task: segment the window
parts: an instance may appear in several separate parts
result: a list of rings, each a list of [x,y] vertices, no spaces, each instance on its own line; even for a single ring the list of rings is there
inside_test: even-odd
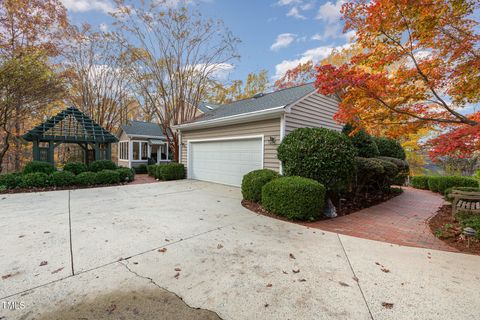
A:
[[[148,142],[142,142],[141,145],[141,156],[142,154],[141,160],[146,160],[144,161],[148,160]]]
[[[119,145],[119,159],[122,160],[129,160],[129,142],[127,141],[125,142],[120,142]]]
[[[140,160],[140,142],[133,142],[133,147],[132,156],[133,154],[132,160]]]

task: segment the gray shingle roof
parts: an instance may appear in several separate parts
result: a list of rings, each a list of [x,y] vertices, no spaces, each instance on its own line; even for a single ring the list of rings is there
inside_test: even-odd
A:
[[[227,104],[219,106],[208,104],[207,105],[216,107],[216,108],[207,112],[190,122],[191,123],[202,121],[224,118],[225,117],[238,115],[251,112],[260,111],[282,106],[287,106],[297,101],[306,95],[316,90],[312,82],[304,85],[298,86],[264,94],[264,95],[237,101]]]
[[[155,123],[144,122],[138,121],[129,121],[128,125],[123,125],[121,128],[127,135],[132,136],[138,135],[141,136],[149,136],[163,138],[165,137],[159,124]]]

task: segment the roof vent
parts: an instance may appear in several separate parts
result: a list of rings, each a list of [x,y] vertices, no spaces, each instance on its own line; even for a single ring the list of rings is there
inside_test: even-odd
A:
[[[254,95],[253,98],[257,99],[262,97],[266,94],[262,93],[258,93]]]
[[[204,105],[207,109],[212,110],[213,110],[213,107],[212,107],[208,105]]]

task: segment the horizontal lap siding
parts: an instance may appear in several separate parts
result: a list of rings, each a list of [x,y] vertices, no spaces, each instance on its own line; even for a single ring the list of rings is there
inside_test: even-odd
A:
[[[277,158],[277,149],[280,138],[280,118],[272,119],[254,122],[212,128],[187,131],[182,131],[182,148],[181,161],[186,167],[187,163],[187,145],[189,140],[208,139],[242,136],[264,135],[264,167],[270,169],[279,171],[280,164]],[[276,144],[270,144],[270,138],[271,136],[276,138]]]
[[[333,118],[338,109],[338,102],[333,98],[328,97],[315,93],[304,100],[291,107],[291,112],[286,114],[285,119],[285,130],[287,134],[298,128],[311,127],[322,127],[339,131],[342,129],[342,125],[338,124]]]

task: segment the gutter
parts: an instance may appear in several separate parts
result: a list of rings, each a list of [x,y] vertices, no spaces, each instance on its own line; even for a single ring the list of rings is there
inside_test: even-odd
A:
[[[250,120],[262,120],[267,119],[274,118],[281,115],[285,113],[285,109],[286,105],[281,106],[263,110],[251,112],[209,120],[200,121],[196,122],[177,125],[172,126],[173,129],[178,130],[191,130],[196,129],[213,127],[221,125],[225,125],[248,122]]]

